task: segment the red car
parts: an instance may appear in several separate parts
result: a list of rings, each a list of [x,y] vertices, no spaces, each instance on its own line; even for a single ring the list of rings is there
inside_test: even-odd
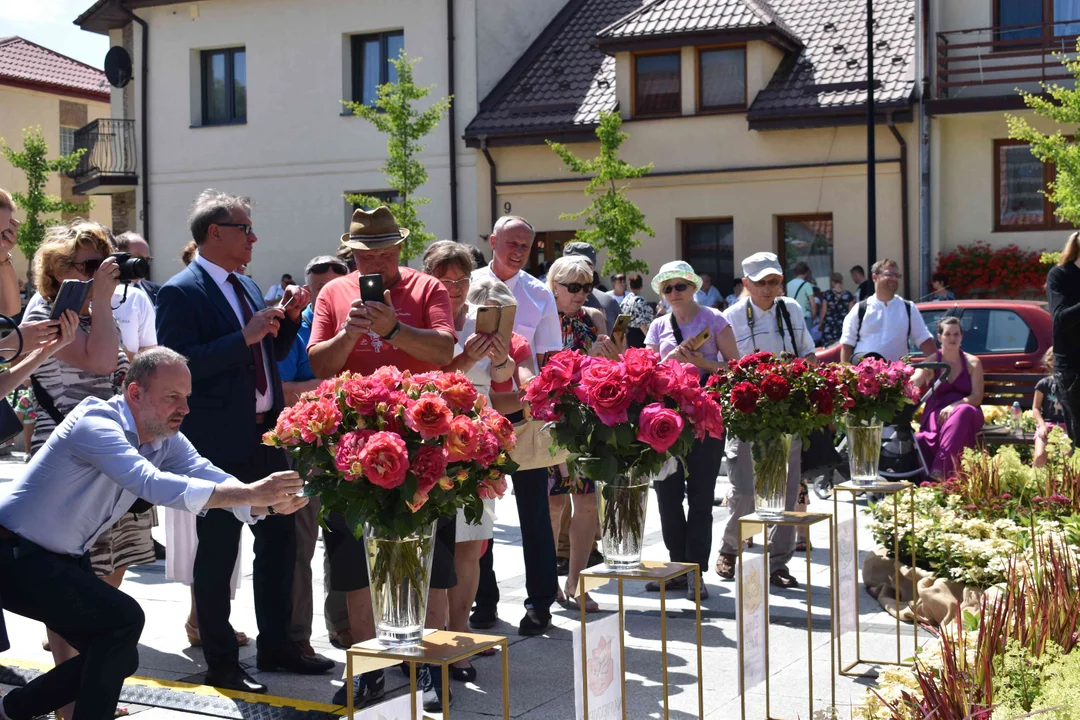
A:
[[[1052,343],[1052,319],[1043,301],[1001,300],[961,300],[948,302],[931,302],[915,303],[931,333],[935,331],[937,321],[946,314],[960,317],[964,333],[962,349],[979,357],[987,374],[1041,372],[1043,357]],[[818,359],[823,362],[836,362],[840,360],[840,344],[816,350]],[[923,354],[912,346],[912,356],[918,358]]]

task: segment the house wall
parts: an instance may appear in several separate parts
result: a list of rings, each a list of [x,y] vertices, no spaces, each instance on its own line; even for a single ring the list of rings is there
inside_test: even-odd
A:
[[[1004,113],[989,113],[944,115],[934,119],[933,140],[934,146],[933,178],[933,254],[982,240],[994,247],[1014,244],[1025,250],[1060,250],[1069,234],[1065,230],[1005,232],[994,232],[994,163],[993,140],[1009,138]],[[1044,133],[1057,130],[1054,124],[1027,111],[1016,112]]]
[[[725,170],[721,172],[638,179],[630,182],[629,197],[640,206],[657,237],[645,240],[638,254],[655,272],[663,263],[682,256],[681,220],[716,218],[733,218],[736,262],[759,250],[777,251],[777,216],[832,212],[834,224],[834,268],[844,273],[854,264],[866,265],[866,212],[865,129],[856,127],[759,132],[748,130],[744,115],[716,115],[626,122],[622,127],[631,136],[621,148],[621,157],[635,166],[655,162],[654,172]],[[512,212],[528,218],[538,231],[580,229],[580,222],[559,219],[559,214],[579,210],[588,203],[582,182],[524,184],[572,177],[547,146],[492,148],[498,169],[498,208],[510,202]],[[878,165],[878,257],[901,257],[900,167],[896,162]],[[910,246],[905,273],[917,272],[918,229],[917,145],[914,125],[897,126],[909,145]],[[897,145],[887,128],[877,128],[878,159],[897,159]],[[487,173],[479,174],[480,217],[487,216],[488,192]],[[596,156],[598,143],[581,143],[570,146],[579,156]],[[855,165],[794,168],[789,166],[851,160]]]
[[[567,0],[475,0],[476,38],[476,57],[475,70],[478,98],[483,99],[488,94],[560,10],[567,4]],[[461,38],[460,28],[457,34]]]
[[[58,157],[60,148],[61,104],[65,102],[65,125],[69,125],[75,115],[82,116],[73,105],[85,108],[86,122],[103,117],[109,117],[109,104],[59,95],[47,92],[0,85],[0,136],[16,151],[22,150],[22,132],[26,128],[40,125],[48,147],[50,160]],[[0,160],[0,187],[10,192],[25,191],[27,187],[23,172],[13,167],[5,160]],[[93,206],[89,214],[90,219],[111,226],[111,203],[107,196],[93,198]],[[63,184],[67,179],[55,174],[50,177],[45,189],[47,193],[60,197],[64,191]],[[20,277],[25,277],[28,261],[17,249],[13,253],[13,262]],[[66,197],[79,203],[90,199],[82,196]],[[22,210],[16,210],[15,217],[20,220],[26,216]]]

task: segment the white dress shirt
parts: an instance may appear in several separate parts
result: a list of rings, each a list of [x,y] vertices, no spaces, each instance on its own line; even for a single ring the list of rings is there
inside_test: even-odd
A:
[[[125,285],[121,284],[117,286],[112,297],[113,316],[120,334],[121,344],[126,351],[133,354],[141,349],[157,345],[157,339],[155,321],[155,309],[148,295],[134,284],[127,285],[127,296],[124,300]]]
[[[752,303],[749,295],[726,309],[723,314],[733,330],[740,357],[759,352],[770,352],[776,355],[786,352],[801,358],[815,353],[815,343],[807,327],[800,303],[788,297],[778,297],[770,310],[763,310]],[[781,324],[776,306],[783,302],[791,319],[791,333],[786,322]],[[792,348],[792,332],[797,346]]]
[[[898,361],[910,352],[908,343],[909,339],[916,347],[932,337],[918,309],[910,306],[910,335],[908,331],[909,318],[907,302],[897,294],[887,304],[873,295],[867,301],[866,311],[860,329],[858,318],[859,304],[854,305],[845,318],[840,343],[854,347],[854,354],[878,353],[888,361]]]
[[[217,285],[232,308],[242,329],[246,325],[242,308],[240,304],[241,300],[228,278],[232,273],[199,255],[194,261],[204,268]],[[264,413],[270,411],[273,405],[273,388],[270,382],[271,378],[270,360],[264,343],[260,342],[259,347],[263,357],[263,361],[268,384],[266,393],[260,393],[256,388],[256,413]],[[256,311],[257,307],[251,306],[252,314]],[[251,302],[250,298],[245,298],[243,302]]]
[[[515,296],[517,307],[513,331],[527,339],[533,352],[534,360],[545,353],[561,351],[563,347],[561,325],[555,299],[549,288],[538,280],[523,271],[519,271],[515,276],[504,282]],[[485,277],[490,277],[501,280],[494,273],[489,266],[474,270],[471,277],[473,281]]]

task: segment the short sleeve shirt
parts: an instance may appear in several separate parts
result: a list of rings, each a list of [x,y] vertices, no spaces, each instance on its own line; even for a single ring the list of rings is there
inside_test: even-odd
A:
[[[402,266],[399,280],[390,290],[391,299],[398,321],[413,328],[443,331],[456,338],[451,305],[448,293],[442,283],[433,277]],[[353,302],[361,297],[358,272],[353,272],[326,285],[319,294],[315,308],[308,348],[335,337],[346,323]],[[342,370],[365,374],[370,374],[382,366],[391,366],[418,373],[441,369],[427,360],[417,358],[385,341],[372,331],[358,338]]]
[[[757,352],[770,352],[777,355],[787,352],[801,357],[814,353],[815,343],[807,327],[806,319],[796,301],[787,297],[778,297],[770,309],[764,311],[753,304],[750,297],[745,297],[725,311],[725,317],[732,327],[740,356],[744,356]],[[791,327],[777,315],[780,302],[784,304],[791,322]],[[793,338],[796,346],[792,347]]]
[[[860,324],[858,316],[859,304],[852,307],[845,318],[840,343],[853,346],[853,353],[860,355],[873,352],[879,354],[887,360],[896,362],[909,353],[908,339],[917,347],[932,337],[919,310],[898,295],[885,303],[875,295],[866,300],[866,311]]]
[[[157,345],[155,309],[148,295],[141,289],[133,284],[126,287],[127,295],[125,300],[125,285],[118,285],[112,297],[113,315],[120,334],[121,344],[126,351],[133,354],[141,349]]]
[[[1041,379],[1037,384],[1035,389],[1043,394],[1043,401],[1040,409],[1043,417],[1044,421],[1052,423],[1065,423],[1065,418],[1064,413],[1053,377],[1049,376]]]
[[[711,337],[699,350],[706,359],[723,362],[717,344],[718,334],[730,325],[722,312],[713,308],[702,307],[695,318],[688,323],[678,325],[683,341],[694,337],[707,327],[711,329]],[[651,324],[645,340],[647,346],[658,346],[662,358],[674,350],[679,344],[676,339],[672,322],[674,316],[670,313],[654,320]]]

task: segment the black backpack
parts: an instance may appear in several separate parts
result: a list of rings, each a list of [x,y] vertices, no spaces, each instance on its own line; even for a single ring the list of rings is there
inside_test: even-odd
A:
[[[858,304],[857,329],[856,345],[861,338],[861,329],[864,317],[867,311],[867,306],[868,300],[863,299]],[[913,305],[910,301],[904,300],[905,307],[907,312],[907,337],[910,338],[911,328],[911,314]]]

